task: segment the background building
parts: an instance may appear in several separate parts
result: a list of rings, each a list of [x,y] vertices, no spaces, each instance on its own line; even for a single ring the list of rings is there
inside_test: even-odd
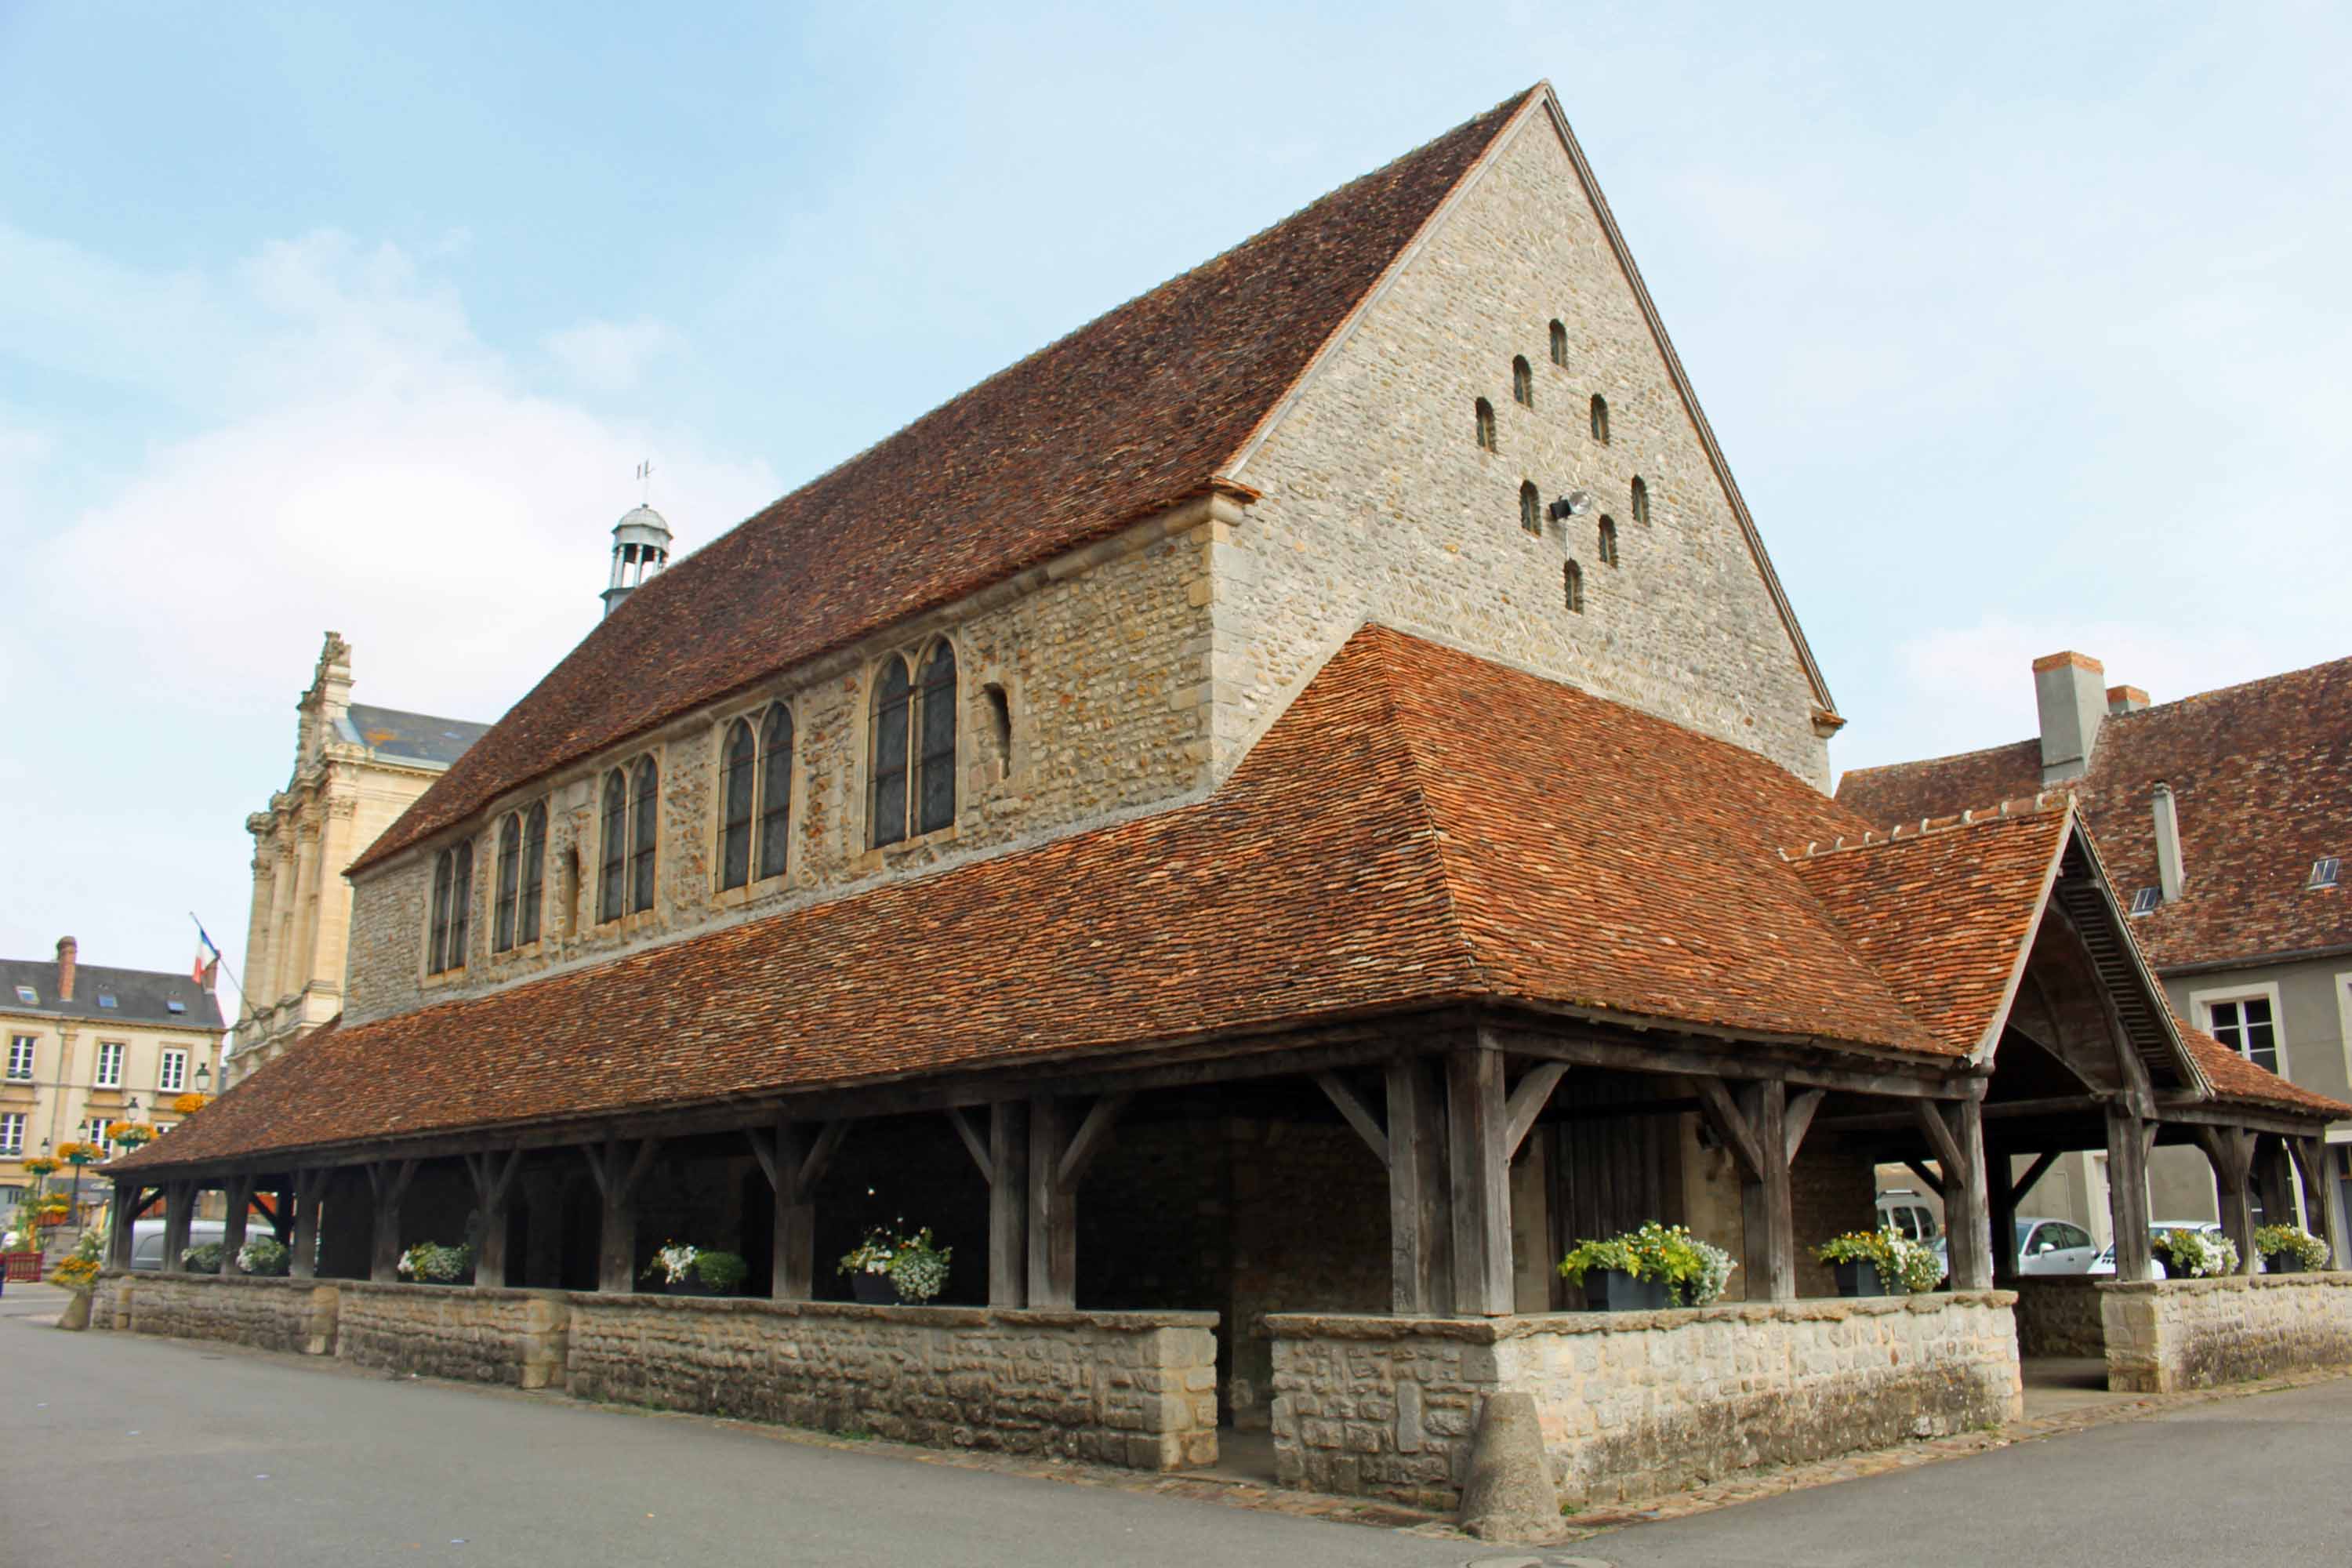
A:
[[[351,702],[352,645],[329,631],[310,687],[299,700],[297,757],[289,783],[246,823],[255,840],[254,881],[240,1009],[233,1049],[224,1069],[224,1088],[341,1010],[352,892],[342,875],[349,863],[459,757],[487,725]]]
[[[0,1028],[5,1035],[6,1055],[0,1066],[0,1208],[11,1207],[31,1182],[22,1163],[70,1141],[104,1142],[107,1123],[129,1119],[168,1129],[181,1119],[172,1105],[184,1093],[207,1091],[219,1078],[225,1026],[216,998],[189,975],[79,964],[76,939],[60,938],[55,961],[0,960]],[[109,1195],[103,1180],[87,1179],[81,1184],[85,1214],[101,1207]],[[60,1170],[52,1184],[68,1183],[70,1172]]]

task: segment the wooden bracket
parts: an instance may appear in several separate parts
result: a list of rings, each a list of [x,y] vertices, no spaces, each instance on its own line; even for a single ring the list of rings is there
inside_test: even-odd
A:
[[[411,1158],[398,1161],[373,1161],[365,1166],[377,1206],[381,1209],[389,1209],[400,1202],[414,1176],[418,1163],[417,1160]]]
[[[1504,1157],[1507,1162],[1514,1158],[1570,1068],[1566,1063],[1547,1060],[1530,1068],[1507,1097],[1505,1108]]]
[[[1948,1180],[1965,1166],[1958,1139],[1945,1117],[1941,1102],[1921,1100],[1914,1103],[1915,1117],[1928,1141],[1932,1153],[1938,1163]]]
[[[2025,1197],[2061,1156],[2061,1151],[2046,1150],[2037,1155],[2023,1175],[2011,1182],[2008,1180],[2006,1173],[1999,1168],[2007,1164],[2006,1160],[1994,1162],[1990,1174],[2006,1184],[2008,1204],[2012,1208]]]
[[[1945,1194],[1945,1185],[1943,1178],[1936,1173],[1929,1170],[1924,1162],[1918,1159],[1906,1157],[1902,1162],[1922,1183],[1929,1190],[1940,1197]]]
[[[1104,1094],[1096,1100],[1064,1151],[1055,1174],[1055,1183],[1065,1190],[1076,1190],[1087,1168],[1108,1143],[1112,1128],[1133,1097],[1130,1093]]]
[[[523,1151],[518,1148],[501,1153],[496,1151],[468,1152],[464,1158],[474,1185],[478,1206],[487,1213],[504,1207],[514,1179],[520,1167]]]
[[[961,1108],[950,1106],[945,1112],[956,1132],[977,1166],[984,1181],[992,1186],[995,1184],[997,1174],[986,1144]]]
[[[632,1155],[625,1156],[625,1141],[614,1137],[602,1145],[585,1145],[581,1148],[602,1195],[609,1205],[625,1204],[649,1168],[663,1142],[656,1137],[639,1140]]]
[[[1764,1180],[1767,1163],[1762,1147],[1723,1079],[1710,1075],[1693,1075],[1692,1081],[1699,1091],[1703,1115],[1752,1180]]]
[[[1315,1074],[1315,1081],[1349,1125],[1368,1145],[1385,1169],[1391,1160],[1389,1138],[1379,1121],[1336,1072],[1327,1070]]]
[[[1785,1158],[1792,1165],[1827,1091],[1820,1089],[1811,1089],[1793,1096],[1787,1104],[1784,1127]]]

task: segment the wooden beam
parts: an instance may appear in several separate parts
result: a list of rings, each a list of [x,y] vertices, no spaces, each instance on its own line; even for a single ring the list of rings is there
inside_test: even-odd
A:
[[[1810,1089],[1791,1097],[1786,1109],[1786,1159],[1792,1164],[1814,1120],[1815,1114],[1828,1092],[1820,1089]]]
[[[946,1109],[945,1115],[977,1167],[984,1182],[993,1184],[996,1179],[996,1170],[989,1149],[974,1129],[961,1108],[950,1106]]]
[[[1963,1159],[1953,1131],[1944,1120],[1939,1104],[1930,1101],[1918,1101],[1913,1107],[1916,1123],[1927,1138],[1932,1157],[1938,1161],[1948,1184],[1963,1164]]]
[[[1723,1145],[1732,1152],[1748,1181],[1761,1179],[1769,1168],[1761,1142],[1722,1078],[1711,1075],[1694,1075],[1692,1080],[1699,1091],[1703,1114]]]
[[[771,1298],[777,1300],[807,1300],[813,1299],[814,1261],[814,1192],[801,1178],[810,1158],[810,1140],[805,1124],[780,1117],[767,1140],[768,1159],[762,1163],[773,1189]]]
[[[2024,1173],[2008,1184],[2008,1195],[2012,1205],[2021,1203],[2032,1189],[2062,1156],[2063,1152],[2055,1150],[2044,1150],[2038,1153]]]
[[[1452,1217],[1445,1152],[1443,1084],[1435,1063],[1426,1058],[1404,1058],[1391,1061],[1385,1072],[1391,1253],[1391,1310],[1400,1315],[1444,1316],[1453,1311],[1451,1260]]]
[[[1901,1163],[1929,1189],[1941,1198],[1945,1189],[1945,1180],[1942,1174],[1929,1169],[1925,1161],[1915,1157],[1906,1157]]]
[[[1055,1171],[1055,1178],[1059,1184],[1074,1193],[1082,1184],[1086,1171],[1107,1145],[1118,1121],[1134,1097],[1129,1094],[1112,1094],[1097,1097],[1071,1137]]]
[[[1385,1169],[1391,1157],[1388,1136],[1380,1122],[1337,1072],[1326,1070],[1314,1074],[1314,1080],[1349,1124],[1370,1148]]]
[[[2284,1137],[2323,1135],[2326,1123],[2324,1118],[2305,1118],[2247,1108],[2220,1106],[2201,1102],[2187,1103],[2159,1100],[2155,1114],[2161,1122],[2232,1127]]]
[[[1993,1255],[1981,1101],[1965,1099],[1936,1109],[1937,1118],[1946,1127],[1955,1150],[1954,1163],[1948,1165],[1945,1194],[1949,1279],[1953,1288],[1968,1291],[1990,1289],[1993,1279]]]
[[[1027,1262],[1027,1296],[1031,1308],[1066,1310],[1075,1307],[1076,1194],[1059,1179],[1069,1141],[1065,1102],[1054,1095],[1033,1098],[1028,1108],[1029,1152]]]
[[[2140,1119],[2123,1104],[2110,1103],[2106,1110],[2109,1194],[2116,1257],[2116,1279],[2125,1283],[2147,1279],[2153,1263],[2146,1163],[2146,1145]]]
[[[195,1187],[192,1181],[177,1181],[165,1184],[165,1226],[163,1264],[163,1270],[177,1272],[184,1269],[182,1254],[189,1247]]]
[[[224,1185],[225,1212],[221,1244],[222,1251],[221,1274],[234,1275],[239,1272],[236,1259],[246,1240],[255,1179],[251,1175],[232,1176]]]
[[[1743,1183],[1742,1204],[1749,1300],[1785,1302],[1795,1296],[1795,1248],[1793,1201],[1787,1149],[1787,1084],[1780,1079],[1768,1079],[1743,1086],[1737,1112],[1745,1140],[1755,1157],[1754,1174]]]
[[[746,1139],[753,1153],[755,1160],[772,1193],[782,1193],[782,1189],[776,1152],[775,1137],[772,1130],[752,1128],[744,1130]]]
[[[1504,1138],[1506,1161],[1514,1160],[1530,1131],[1549,1102],[1560,1081],[1570,1070],[1569,1064],[1559,1062],[1540,1062],[1528,1070],[1507,1098],[1505,1109],[1506,1125]]]
[[[1456,1316],[1501,1316],[1512,1313],[1514,1299],[1511,1237],[1503,1052],[1487,1045],[1459,1048],[1446,1055],[1447,1147],[1452,1192],[1454,1306]]]
[[[308,1168],[296,1171],[295,1211],[293,1235],[290,1247],[289,1277],[305,1279],[315,1278],[322,1197],[332,1173],[322,1168]]]
[[[365,1167],[373,1196],[370,1256],[370,1280],[389,1283],[398,1281],[397,1263],[401,1253],[399,1220],[402,1202],[419,1163],[414,1158],[373,1162]]]
[[[830,1166],[851,1126],[850,1120],[844,1118],[826,1122],[818,1131],[799,1166],[795,1190],[802,1194],[811,1194]]]
[[[2239,1273],[2251,1274],[2255,1271],[2251,1184],[2254,1135],[2244,1130],[2200,1126],[2194,1129],[2197,1140],[2209,1159],[2216,1182],[2220,1221],[2227,1237],[2237,1247],[2240,1257]]]
[[[2329,1268],[2340,1267],[2341,1257],[2332,1208],[2329,1203],[2326,1142],[2323,1137],[2307,1136],[2291,1140],[2289,1146],[2304,1185],[2310,1230],[2329,1247]]]
[[[1003,1101],[991,1110],[988,1156],[993,1173],[989,1191],[989,1303],[994,1308],[1016,1309],[1027,1306],[1028,1197],[1027,1193],[1027,1107],[1021,1101]]]
[[[1769,1071],[1794,1085],[1895,1098],[1949,1098],[1966,1079],[1952,1061],[1923,1061],[1916,1066],[1890,1062],[1875,1068],[1852,1068],[1825,1064],[1795,1048],[1748,1044],[1707,1047],[1676,1036],[1625,1041],[1565,1028],[1558,1032],[1497,1024],[1483,1031],[1484,1037],[1510,1054],[1625,1071],[1702,1078]]]

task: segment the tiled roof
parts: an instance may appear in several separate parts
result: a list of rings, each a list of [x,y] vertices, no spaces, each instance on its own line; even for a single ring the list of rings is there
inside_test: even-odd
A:
[[[2135,933],[2160,970],[2352,946],[2352,877],[2334,890],[2306,889],[2312,862],[2330,854],[2352,862],[2352,659],[2345,659],[2105,719],[2085,776],[2072,784],[2117,887],[2125,892],[2158,885],[2151,804],[2156,783],[2170,784],[2181,833],[2185,881],[2181,899],[2132,922]],[[1979,808],[2040,788],[2038,741],[1988,751],[1847,773],[1839,784],[1838,800],[1877,825]]]
[[[417,714],[368,704],[351,703],[339,727],[346,739],[366,745],[381,756],[446,766],[454,763],[491,727],[487,723]]]
[[[74,998],[65,1002],[58,994],[58,964],[55,960],[0,960],[0,1013],[123,1023],[214,1033],[225,1028],[216,996],[195,983],[187,973],[141,971],[77,963]],[[39,1000],[28,1004],[18,999],[17,986],[29,987]],[[173,1013],[169,1004],[177,1001],[184,1010]],[[101,1005],[100,996],[112,997],[113,1005]]]
[[[1535,88],[1011,366],[761,511],[637,589],[352,864],[358,872],[478,812],[501,795],[679,714],[912,615],[946,604],[1217,486],[1223,470],[1489,145],[1544,89]]]
[[[2304,1113],[2321,1113],[2338,1120],[2352,1115],[2352,1107],[2298,1085],[2248,1060],[2242,1055],[2176,1017],[2182,1037],[2221,1100],[2278,1108]]]
[[[2066,845],[2073,818],[2065,795],[2042,806],[1965,823],[1956,819],[1890,839],[1793,857],[1790,868],[1838,924],[1854,951],[1884,977],[1901,1004],[1948,1049],[1969,1054],[1986,1043],[1993,1023],[2003,1016],[2011,981]]]
[[[126,1163],[129,1168],[979,1069],[1297,1027],[1382,1013],[1477,1000],[1567,1008],[1729,1036],[1800,1037],[1861,1049],[1950,1058],[1985,1030],[2051,868],[2047,846],[2064,812],[1790,863],[1778,847],[1863,837],[1864,824],[1784,771],[1750,752],[1570,688],[1389,630],[1368,626],[1334,657],[1213,796],[1201,803],[678,941],[602,964],[352,1026],[320,1030]],[[1912,873],[1948,854],[1961,865],[1932,910],[1921,907]]]

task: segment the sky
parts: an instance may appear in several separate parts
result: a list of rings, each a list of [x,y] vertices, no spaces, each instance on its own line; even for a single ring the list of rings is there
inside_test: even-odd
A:
[[[2352,218],[2352,14],[2327,5],[1936,7],[1563,3],[1072,7],[467,5],[226,7],[151,0],[0,0],[0,688],[14,719],[0,735],[0,953],[43,958],[68,932],[87,963],[173,970],[192,955],[195,910],[241,974],[252,847],[243,824],[289,776],[299,698],[329,627],[352,641],[358,700],[493,720],[588,630],[640,460],[685,552],[988,374],[1542,78],[1553,81],[1684,359],[1849,726],[1832,749],[1840,768],[1966,750],[2032,733],[2032,658],[2072,647],[2160,700],[2345,655],[2352,551],[2341,473],[2352,413],[2352,325],[2342,302]]]

